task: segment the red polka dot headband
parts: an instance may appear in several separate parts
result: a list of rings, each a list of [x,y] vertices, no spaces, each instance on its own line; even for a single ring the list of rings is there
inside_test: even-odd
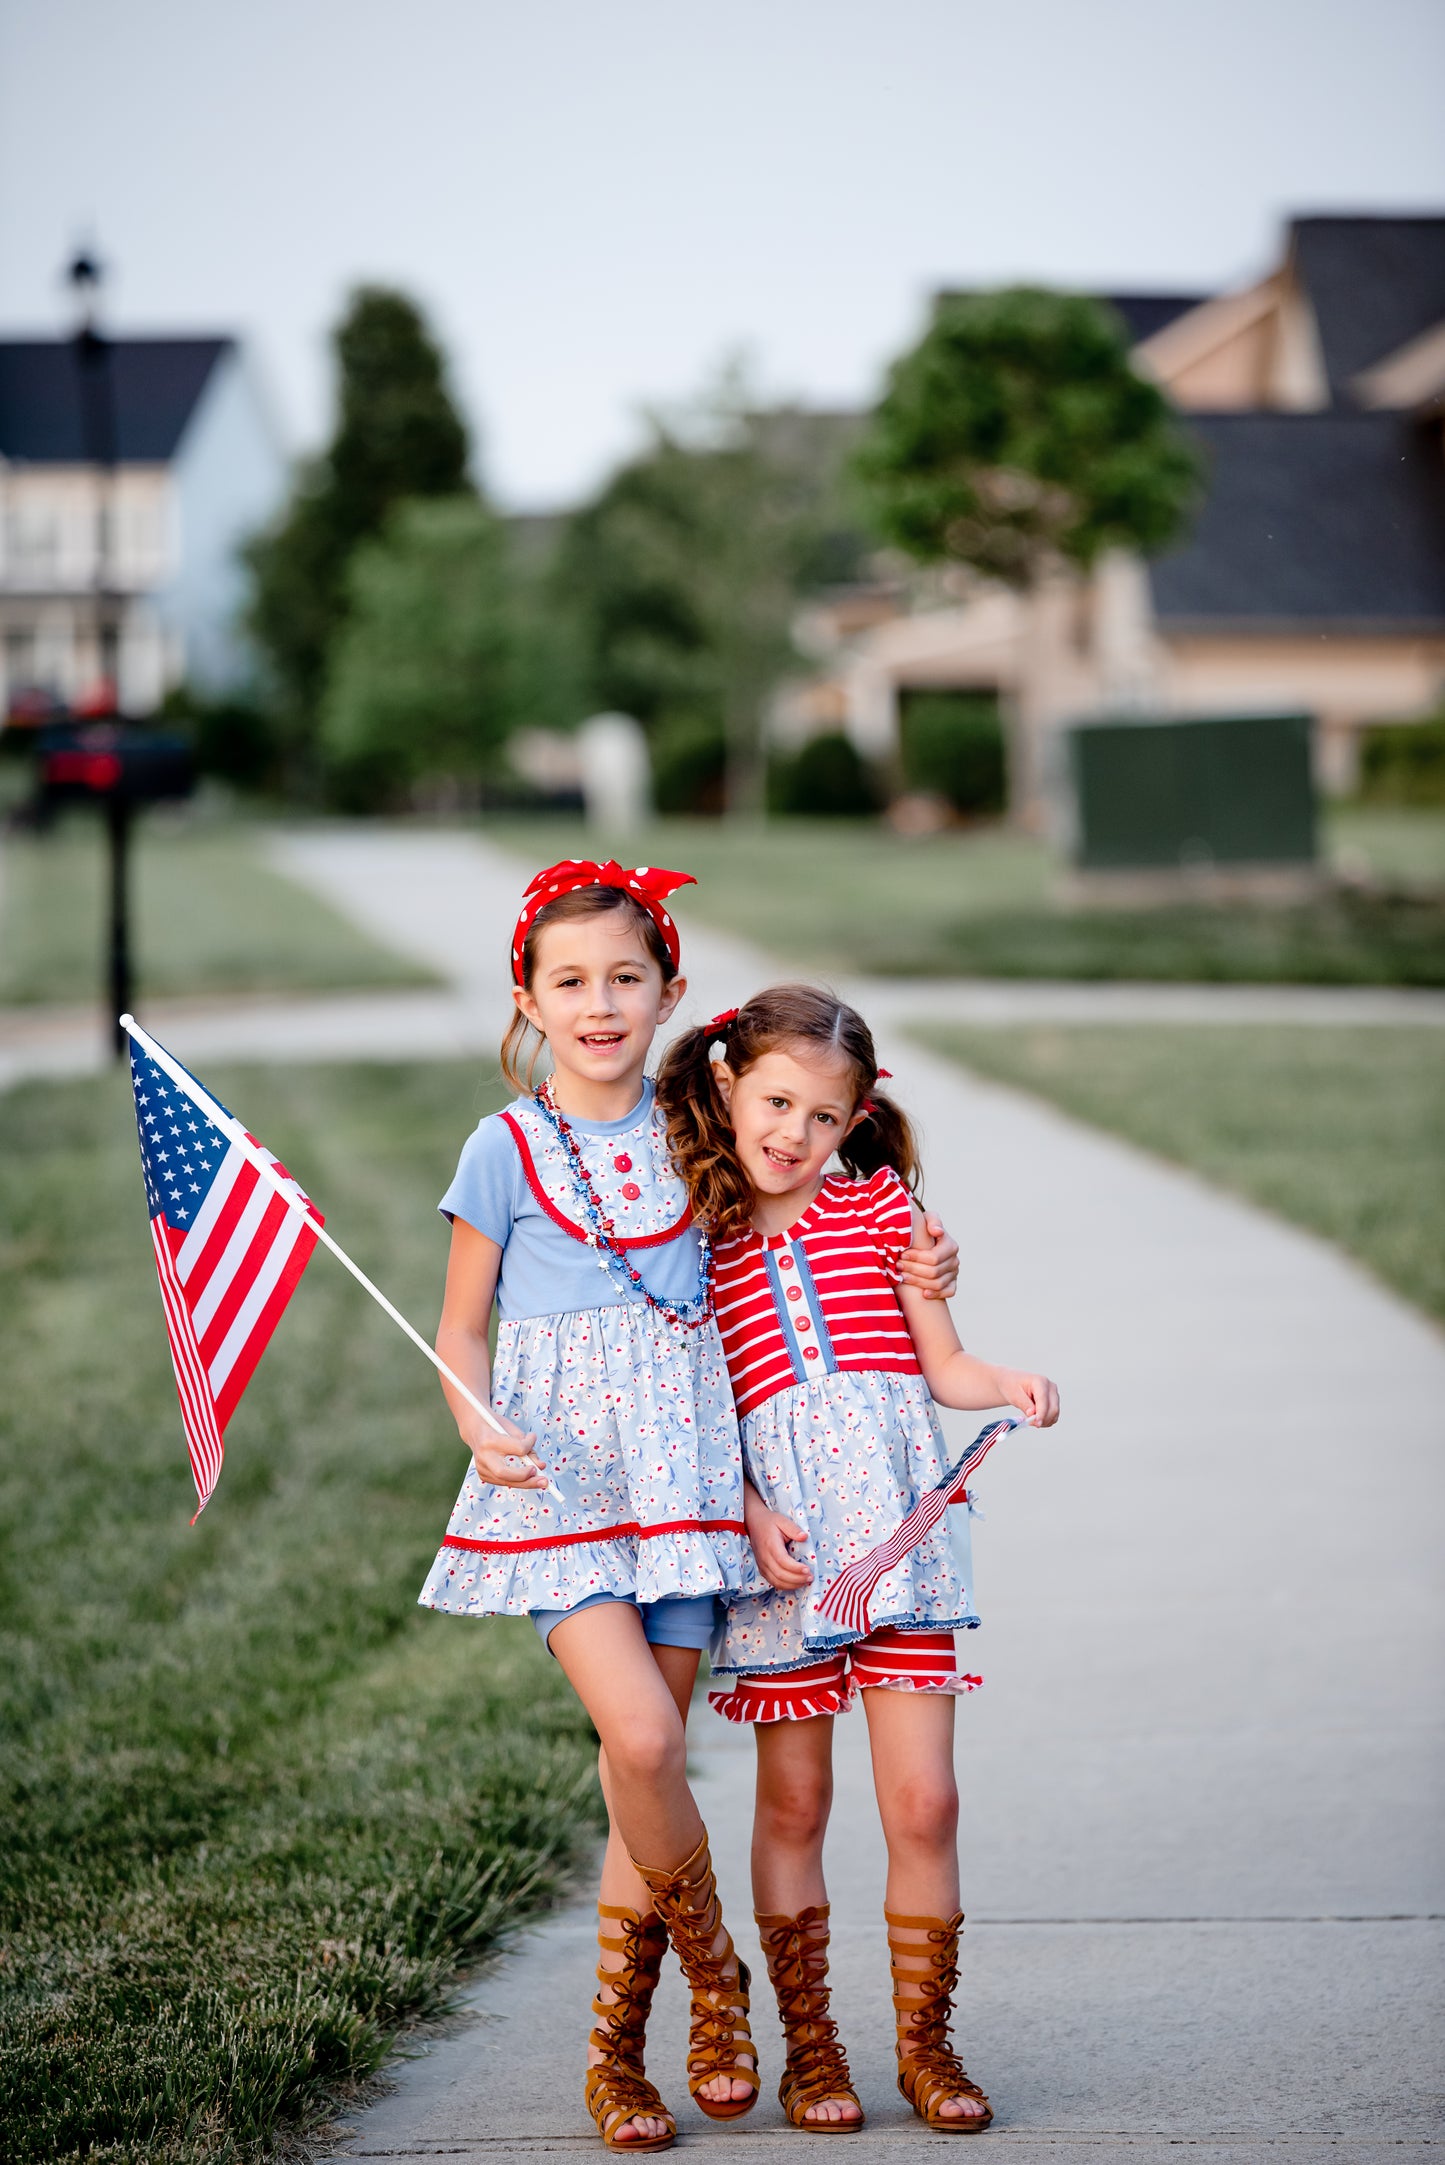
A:
[[[684,884],[696,884],[694,875],[657,867],[622,868],[614,859],[602,864],[569,858],[538,873],[528,886],[514,933],[512,952],[512,974],[516,984],[523,984],[523,952],[526,933],[540,910],[564,894],[595,885],[615,888],[625,893],[645,911],[657,927],[675,969],[680,964],[680,936],[673,919],[662,906],[664,900]]]

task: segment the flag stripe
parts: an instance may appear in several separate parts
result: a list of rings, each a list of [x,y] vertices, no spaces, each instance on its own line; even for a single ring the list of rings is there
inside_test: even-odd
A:
[[[223,1446],[212,1399],[162,1220],[153,1221],[153,1241],[170,1349],[191,1465],[201,1509],[209,1499],[222,1466]]]
[[[280,1213],[285,1207],[250,1166],[245,1167],[246,1193],[233,1219],[228,1209],[210,1243],[213,1250],[224,1240],[224,1245],[210,1268],[203,1292],[195,1293],[188,1283],[187,1294],[198,1336],[204,1347],[214,1320],[232,1292],[235,1276],[243,1266],[252,1241],[259,1236],[268,1212]],[[233,1203],[241,1194],[242,1183],[239,1179],[233,1192]]]
[[[316,1246],[316,1234],[303,1222],[280,1276],[222,1388],[216,1391],[217,1418],[223,1430],[239,1401]]]
[[[260,1191],[261,1209],[227,1276],[226,1284],[203,1327],[198,1320],[198,1334],[208,1370],[212,1368],[233,1327],[237,1315],[248,1299],[258,1274],[264,1269],[271,1246],[294,1215],[280,1198],[263,1186]]]
[[[264,1310],[305,1222],[302,1214],[273,1197],[279,1219],[263,1253],[257,1245],[248,1259],[255,1267],[242,1296],[226,1302],[225,1310],[231,1319],[218,1346],[211,1352],[203,1338],[202,1348],[213,1393],[220,1392]],[[243,1284],[239,1271],[232,1282],[232,1293],[238,1293]]]
[[[181,1245],[177,1258],[180,1279],[189,1289],[193,1284],[197,1297],[204,1286],[216,1258],[222,1250],[218,1248],[211,1261],[202,1266],[201,1259],[216,1225],[232,1194],[235,1184],[243,1171],[255,1179],[254,1170],[239,1150],[229,1145],[215,1179]]]

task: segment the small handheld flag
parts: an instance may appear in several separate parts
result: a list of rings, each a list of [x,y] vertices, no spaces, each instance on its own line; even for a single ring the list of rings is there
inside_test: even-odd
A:
[[[199,1502],[193,1525],[213,1493],[221,1469],[225,1429],[317,1244],[324,1244],[462,1396],[501,1435],[508,1431],[326,1232],[321,1215],[284,1167],[168,1052],[127,1014],[119,1017],[132,1042],[131,1076],[156,1265],[185,1433]]]
[[[133,1039],[131,1075],[153,1246],[182,1417],[201,1512],[222,1470],[223,1432],[316,1246],[316,1223],[308,1199],[279,1163],[248,1135],[249,1153],[227,1131],[239,1124],[198,1085],[185,1090]],[[253,1151],[275,1172],[275,1184],[266,1180]]]
[[[864,1635],[871,1627],[871,1598],[882,1575],[895,1566],[934,1529],[948,1507],[967,1501],[967,1483],[993,1445],[1021,1423],[1015,1417],[1008,1417],[982,1430],[944,1480],[928,1491],[889,1537],[843,1568],[828,1584],[818,1601],[818,1611],[851,1632]]]

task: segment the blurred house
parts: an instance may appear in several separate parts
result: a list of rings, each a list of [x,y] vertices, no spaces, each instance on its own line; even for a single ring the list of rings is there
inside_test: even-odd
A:
[[[103,677],[116,681],[125,710],[145,714],[182,678],[216,691],[238,682],[246,663],[234,620],[243,594],[238,544],[275,512],[287,485],[286,460],[242,349],[234,338],[116,338],[88,373],[75,340],[0,340],[0,714],[27,690],[43,690],[69,702]]]
[[[909,693],[940,690],[996,694],[1011,725],[1018,810],[1042,817],[1052,741],[1061,723],[1089,712],[1217,713],[1306,709],[1317,717],[1319,778],[1333,791],[1351,786],[1361,733],[1373,723],[1427,712],[1445,696],[1445,217],[1303,217],[1291,223],[1279,266],[1247,290],[1210,298],[1160,295],[1109,297],[1131,332],[1136,363],[1167,390],[1202,448],[1208,495],[1186,541],[1151,562],[1115,557],[1086,582],[1069,578],[1030,602],[964,573],[940,575],[907,591],[852,593],[809,613],[801,631],[820,673],[786,700],[778,719],[784,736],[842,725],[866,754],[890,756]]]

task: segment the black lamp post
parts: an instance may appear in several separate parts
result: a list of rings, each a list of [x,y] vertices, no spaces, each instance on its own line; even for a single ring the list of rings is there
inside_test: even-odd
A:
[[[91,803],[104,815],[109,847],[107,974],[115,1056],[125,1058],[129,1042],[117,1019],[134,1006],[129,927],[129,855],[134,813],[143,803],[188,795],[192,780],[190,752],[184,740],[132,728],[120,711],[118,692],[122,601],[115,558],[115,481],[119,447],[112,343],[97,326],[96,307],[102,272],[96,257],[82,248],[68,267],[67,278],[79,301],[80,317],[73,339],[83,456],[95,479],[96,508],[92,622],[99,681],[74,702],[72,720],[43,730],[39,737],[41,803],[46,811],[66,801]]]
[[[93,636],[99,682],[90,700],[92,711],[108,699],[111,714],[118,713],[120,624],[111,566],[115,535],[114,496],[118,447],[112,345],[97,323],[103,267],[94,252],[79,247],[68,267],[67,278],[77,300],[79,318],[73,341],[79,399],[83,455],[95,480],[93,599]],[[108,976],[112,1018],[129,1011],[133,1003],[129,944],[128,873],[131,809],[127,794],[113,788],[103,793],[109,849],[109,901]],[[117,1058],[126,1051],[126,1036],[117,1019],[113,1025]]]
[[[66,274],[78,302],[79,318],[73,341],[79,398],[83,456],[94,474],[96,503],[93,585],[93,622],[98,675],[113,684],[117,679],[119,658],[119,599],[113,577],[115,522],[114,505],[118,439],[112,344],[98,325],[98,303],[104,269],[93,253],[82,248],[74,255]]]

